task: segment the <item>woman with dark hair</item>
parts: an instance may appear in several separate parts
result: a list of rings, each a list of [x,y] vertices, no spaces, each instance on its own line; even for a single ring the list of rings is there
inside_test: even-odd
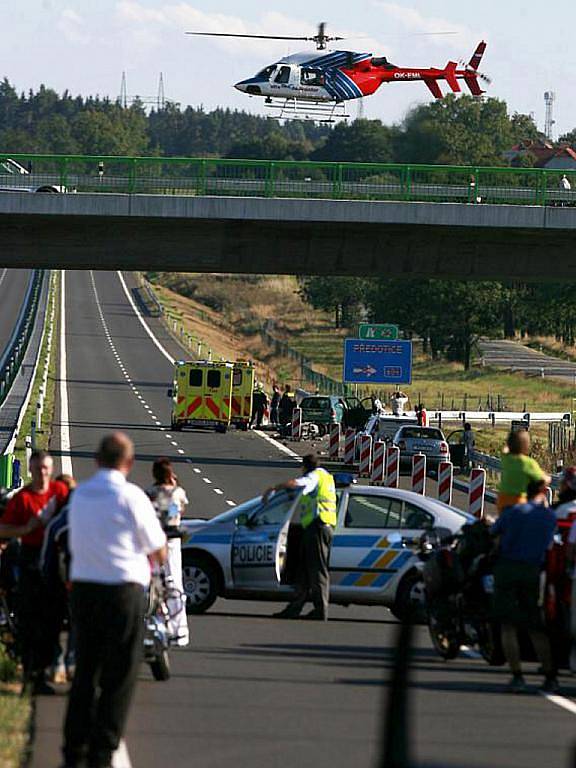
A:
[[[152,503],[168,539],[168,559],[166,569],[173,582],[175,588],[184,594],[182,571],[181,536],[180,527],[182,515],[189,502],[185,490],[178,484],[178,480],[169,458],[158,458],[154,463],[152,469],[154,484],[148,488],[146,492]],[[176,645],[183,647],[189,645],[189,633],[184,599],[178,609],[174,606],[170,606],[171,615],[170,628],[176,639]]]

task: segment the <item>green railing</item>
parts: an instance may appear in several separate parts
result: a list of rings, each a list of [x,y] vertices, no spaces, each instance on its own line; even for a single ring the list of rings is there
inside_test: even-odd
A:
[[[208,158],[121,157],[107,156],[60,156],[0,153],[0,189],[18,189],[38,191],[206,196],[374,200],[540,205],[576,205],[576,172],[568,175],[574,190],[564,190],[562,183],[563,170],[413,165],[240,160]],[[23,167],[20,173],[16,162]]]

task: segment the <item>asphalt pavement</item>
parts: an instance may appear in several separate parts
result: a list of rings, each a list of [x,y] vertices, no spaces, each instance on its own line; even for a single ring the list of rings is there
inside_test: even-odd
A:
[[[524,373],[528,375],[547,378],[552,377],[560,379],[572,385],[576,385],[576,363],[557,358],[526,346],[518,342],[506,340],[495,341],[491,340],[480,340],[479,345],[480,352],[486,365],[497,368],[501,368]]]
[[[17,322],[19,315],[28,287],[31,276],[31,270],[25,269],[0,269],[0,357],[4,351],[11,337]]]
[[[270,618],[278,604],[219,600],[205,616],[190,617],[191,647],[172,652],[173,677],[167,683],[154,682],[144,668],[126,734],[130,764],[124,757],[117,766],[185,768],[190,765],[213,768],[232,763],[240,768],[287,765],[320,768],[366,768],[376,766],[382,738],[384,701],[397,624],[385,608],[334,607],[328,624],[298,621],[284,622]],[[143,485],[149,484],[151,459],[165,454],[177,462],[179,477],[191,500],[191,516],[211,516],[258,493],[263,488],[295,473],[296,463],[273,443],[254,433],[169,433],[170,402],[165,394],[171,380],[171,365],[134,313],[117,273],[67,272],[66,277],[66,340],[70,451],[74,474],[81,480],[93,472],[92,454],[101,436],[110,429],[124,428],[136,442],[137,458],[133,479]],[[423,628],[417,631],[409,726],[418,760],[450,767],[491,768],[568,768],[568,751],[574,739],[576,685],[568,676],[562,679],[567,697],[554,703],[537,694],[516,697],[503,693],[508,677],[504,669],[491,669],[483,661],[465,656],[448,664],[437,659]],[[56,768],[65,698],[63,693],[55,698],[38,700],[32,768]],[[155,319],[147,319],[150,330],[173,357],[182,354]],[[58,413],[52,443],[56,453],[67,430]],[[540,679],[529,673],[533,685]]]

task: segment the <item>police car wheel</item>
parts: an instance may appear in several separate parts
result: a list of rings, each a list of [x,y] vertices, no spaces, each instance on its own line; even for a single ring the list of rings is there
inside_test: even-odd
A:
[[[186,598],[186,610],[188,614],[201,614],[210,608],[217,598],[217,588],[218,578],[216,569],[209,561],[198,558],[186,559],[185,556],[182,570],[184,591]]]
[[[405,575],[398,587],[395,602],[391,609],[392,614],[400,620],[407,620],[410,616],[414,622],[421,624],[426,623],[425,596],[423,581],[418,573],[412,572]]]

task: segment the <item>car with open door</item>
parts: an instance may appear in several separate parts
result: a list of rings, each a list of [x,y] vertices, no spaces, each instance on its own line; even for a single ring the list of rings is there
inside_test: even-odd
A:
[[[416,547],[422,535],[427,531],[440,528],[455,533],[472,518],[465,513],[432,499],[400,489],[363,486],[350,482],[337,489],[338,513],[330,560],[331,586],[330,599],[332,603],[387,606],[398,616],[405,616],[413,602],[423,600]],[[287,601],[294,592],[300,570],[300,542],[302,537],[300,490],[276,492],[266,504],[259,496],[212,519],[182,521],[186,531],[182,552],[184,589],[189,613],[203,613],[219,598]]]

